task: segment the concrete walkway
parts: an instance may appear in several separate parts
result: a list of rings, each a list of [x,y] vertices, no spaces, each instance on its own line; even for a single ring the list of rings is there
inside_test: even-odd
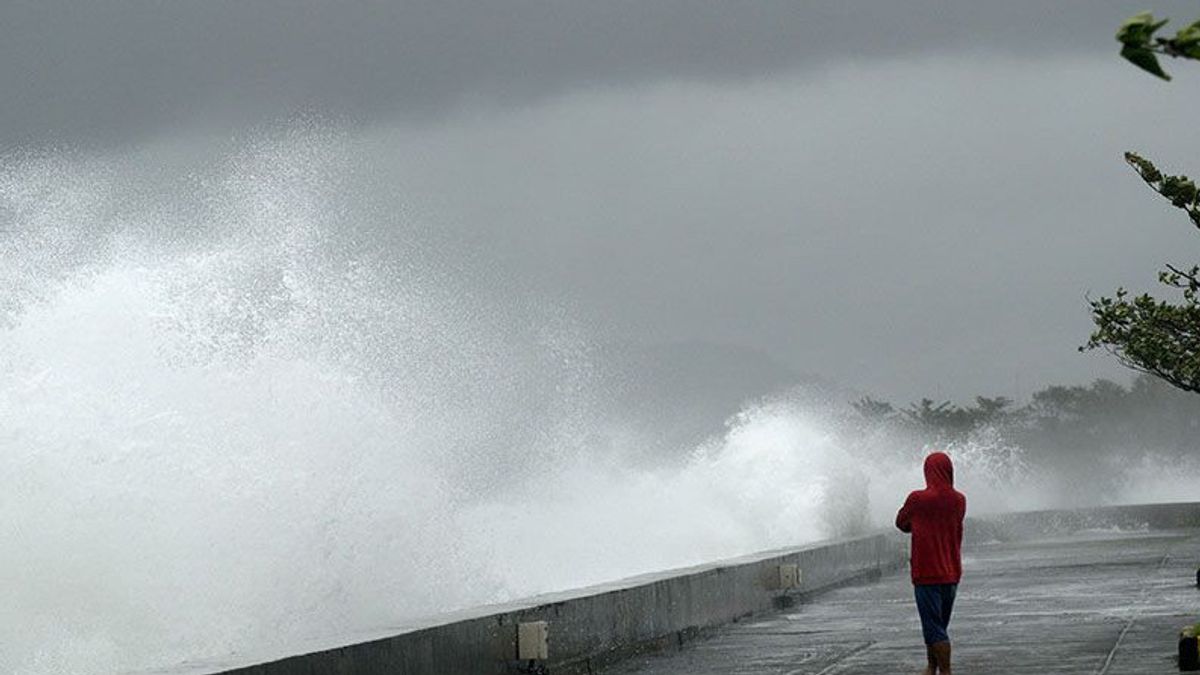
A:
[[[1200,533],[1192,532],[1091,532],[1054,540],[980,545],[968,551],[951,629],[956,673],[960,675],[1058,673],[1114,675],[1131,674],[1163,674],[1176,672],[1177,630],[1183,625],[1200,621],[1200,591],[1196,587],[1196,569],[1200,559]],[[603,671],[603,675],[806,675],[919,673],[926,660],[907,574],[888,576],[876,583],[835,590],[781,614],[735,624],[671,653],[636,658]]]

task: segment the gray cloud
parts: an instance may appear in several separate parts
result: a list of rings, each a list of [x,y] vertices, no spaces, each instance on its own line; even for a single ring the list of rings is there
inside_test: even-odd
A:
[[[1119,60],[1111,37],[1117,21],[1141,7],[1123,2],[885,3],[611,2],[589,3],[348,3],[298,2],[64,3],[52,0],[6,6],[0,26],[0,125],[5,143],[135,144],[137,172],[113,181],[128,190],[185,191],[195,155],[190,142],[218,155],[241,142],[238,129],[310,110],[365,123],[342,138],[355,168],[345,187],[374,217],[348,224],[346,237],[396,256],[436,254],[393,243],[413,213],[453,245],[456,270],[486,276],[497,270],[539,293],[561,297],[613,341],[722,343],[757,350],[792,367],[905,401],[924,395],[1023,394],[1039,385],[1123,374],[1110,358],[1074,352],[1090,330],[1083,294],[1154,287],[1154,269],[1195,246],[1195,234],[1121,165],[1121,150],[1142,149],[1173,171],[1194,171],[1193,135],[1200,68],[1172,62],[1178,81],[1166,86]],[[1194,7],[1172,1],[1155,8],[1178,22],[1196,17]],[[229,137],[177,134],[188,127],[235,132]]]
[[[462,117],[434,129],[403,125],[372,137],[367,162],[392,168],[385,181],[433,203],[439,222],[485,244],[493,258],[597,312],[616,335],[641,340],[702,340],[758,347],[803,372],[815,372],[905,401],[924,395],[963,398],[982,393],[1021,395],[1047,383],[1125,376],[1104,354],[1076,354],[1090,329],[1084,294],[1110,292],[1120,285],[1152,289],[1156,268],[1197,244],[1187,220],[1156,200],[1120,160],[1123,149],[1141,148],[1175,170],[1194,168],[1182,139],[1190,138],[1200,74],[1180,63],[1177,81],[1166,86],[1108,54],[1018,59],[979,54],[951,60],[935,54],[922,59],[880,61],[750,83],[680,84],[578,94],[535,108]]]
[[[1114,25],[1141,4],[1120,0],[1087,0],[983,2],[749,2],[721,0],[463,2],[459,0],[336,3],[319,0],[211,0],[204,2],[18,0],[6,4],[0,22],[0,126],[4,145],[52,141],[108,143],[134,139],[180,127],[244,125],[307,111],[364,121],[437,116],[451,106],[480,101],[513,105],[579,88],[677,79],[728,80],[762,77],[783,69],[932,51],[996,50],[1024,55],[1086,50],[1111,52]],[[1192,3],[1160,2],[1160,12],[1184,18]]]

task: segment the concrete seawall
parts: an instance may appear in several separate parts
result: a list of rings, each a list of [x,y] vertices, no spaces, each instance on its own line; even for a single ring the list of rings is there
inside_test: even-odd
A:
[[[1149,504],[1097,507],[1063,510],[1048,510],[986,515],[978,518],[968,518],[965,529],[965,538],[968,544],[973,542],[1018,540],[1093,529],[1149,530],[1194,529],[1200,528],[1200,503],[1181,503]]]
[[[517,659],[518,624],[545,621],[549,628],[549,658],[540,664],[555,675],[584,673],[641,652],[672,648],[722,625],[789,606],[799,598],[896,569],[907,562],[907,539],[888,530],[861,537],[822,542],[799,548],[770,551],[693,567],[653,573],[605,584],[449,614],[430,621],[384,629],[374,634],[346,635],[340,644],[297,645],[298,655],[222,672],[228,675],[360,674],[421,675],[500,675],[536,672]],[[1024,539],[1091,529],[1161,529],[1200,528],[1200,503],[1177,503],[999,514],[967,519],[966,544]],[[798,567],[799,582],[790,588],[780,577],[782,565]],[[234,664],[196,664],[192,672],[217,672]]]
[[[323,674],[336,673],[407,675],[496,675],[525,672],[526,662],[517,661],[517,628],[520,623],[546,621],[549,627],[549,659],[543,663],[554,675],[582,673],[639,652],[673,647],[721,625],[791,605],[798,598],[847,583],[876,577],[901,565],[908,556],[900,538],[887,533],[877,534],[761,553],[699,566],[644,575],[606,584],[453,614],[421,627],[397,627],[390,636],[355,640],[356,644],[336,647],[224,672],[241,675]],[[797,586],[781,588],[780,566],[796,565],[800,573]]]

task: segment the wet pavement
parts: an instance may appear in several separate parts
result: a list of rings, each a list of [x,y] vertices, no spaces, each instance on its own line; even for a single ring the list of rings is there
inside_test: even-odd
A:
[[[1200,621],[1200,589],[1196,589],[1196,572],[1200,557],[1200,533],[1194,530],[1139,532],[1099,531],[1050,540],[983,544],[972,548],[964,554],[964,573],[950,629],[954,650],[954,671],[960,675],[1056,673],[1111,675],[1176,673],[1177,635],[1180,627]],[[907,572],[886,576],[878,582],[834,590],[778,614],[733,624],[672,652],[634,658],[602,671],[603,675],[884,675],[920,672],[926,659]]]

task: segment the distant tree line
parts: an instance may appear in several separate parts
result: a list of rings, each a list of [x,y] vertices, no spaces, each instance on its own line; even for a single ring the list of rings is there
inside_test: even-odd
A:
[[[1128,387],[1102,378],[1086,386],[1052,385],[1034,393],[1028,403],[1021,405],[1006,397],[975,397],[972,403],[964,405],[924,398],[903,408],[868,396],[851,403],[862,435],[885,431],[884,438],[905,438],[918,445],[951,445],[980,437],[982,432],[990,432],[1020,447],[1031,461],[1083,460],[1151,452],[1169,456],[1200,455],[1200,398],[1183,392],[1155,377],[1139,374]]]

